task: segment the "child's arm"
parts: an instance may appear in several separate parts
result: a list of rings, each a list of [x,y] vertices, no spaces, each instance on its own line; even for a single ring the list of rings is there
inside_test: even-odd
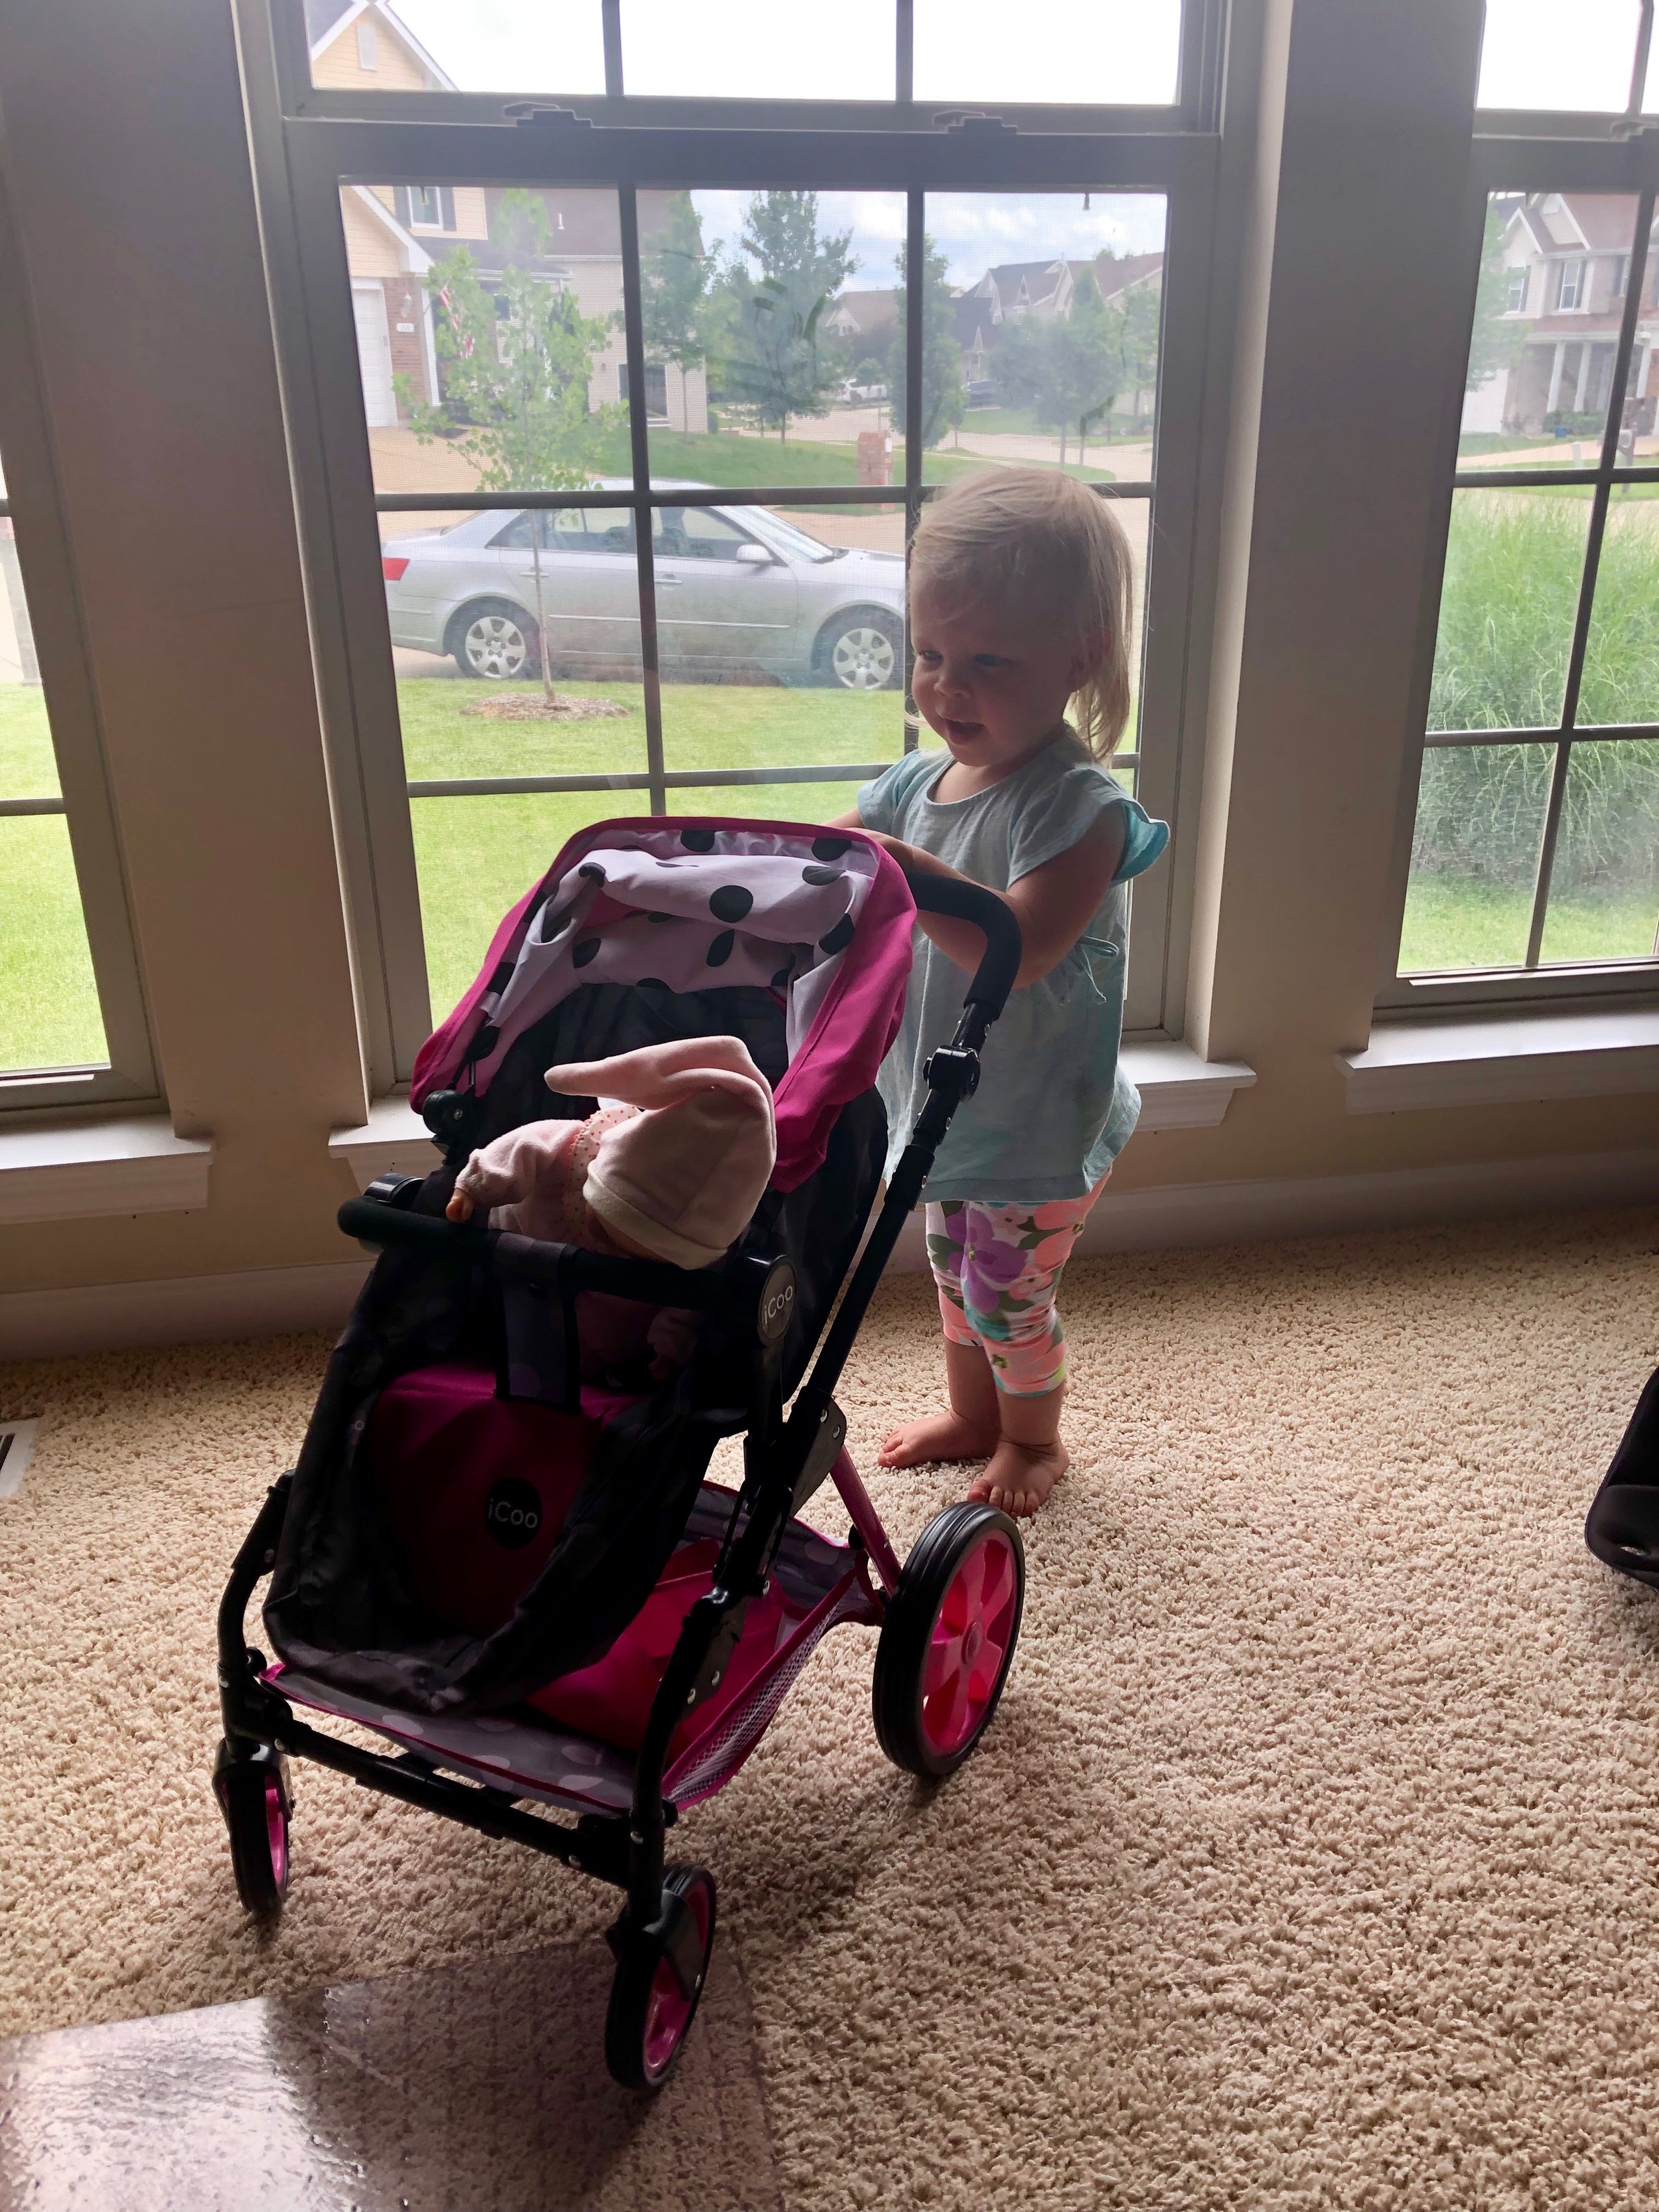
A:
[[[1126,836],[1125,810],[1114,805],[1073,846],[1018,879],[1003,896],[1020,924],[1024,950],[1014,988],[1028,986],[1049,973],[1075,945],[1102,902],[1122,857]],[[933,914],[918,914],[920,927],[953,963],[972,975],[985,947],[982,934],[972,924]],[[878,831],[866,831],[910,870],[969,880],[931,854]],[[836,828],[861,828],[860,818],[855,811],[836,819]]]

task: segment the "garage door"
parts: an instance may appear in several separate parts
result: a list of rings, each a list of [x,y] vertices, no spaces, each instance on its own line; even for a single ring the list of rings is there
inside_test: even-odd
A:
[[[394,427],[397,420],[385,292],[378,283],[354,284],[352,295],[366,420],[369,427]]]

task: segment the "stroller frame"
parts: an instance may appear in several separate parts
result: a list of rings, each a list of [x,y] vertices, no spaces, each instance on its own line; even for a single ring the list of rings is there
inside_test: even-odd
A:
[[[569,1322],[574,1294],[589,1290],[719,1314],[753,1335],[740,1492],[705,1485],[702,1496],[730,1501],[711,1587],[690,1604],[651,1705],[626,1811],[582,1811],[573,1825],[526,1808],[511,1780],[460,1779],[418,1752],[365,1750],[300,1718],[277,1668],[246,1641],[246,1608],[275,1561],[294,1476],[277,1480],[236,1556],[217,1615],[218,1682],[224,1731],[214,1778],[244,1904],[273,1911],[287,1888],[288,1756],[312,1760],[392,1797],[560,1860],[625,1892],[622,1913],[607,1935],[618,1964],[606,2047],[612,2072],[635,2087],[654,2087],[667,2076],[696,2008],[714,1937],[714,1883],[701,1869],[665,1867],[665,1838],[680,1809],[664,1789],[672,1740],[683,1720],[716,1692],[741,1632],[744,1606],[763,1592],[799,1510],[829,1479],[852,1522],[845,1545],[803,1529],[834,1582],[814,1633],[791,1637],[771,1668],[787,1673],[773,1709],[824,1629],[850,1617],[902,1638],[916,1683],[942,1601],[941,1570],[990,1533],[1012,1553],[1014,1607],[1000,1673],[969,1735],[943,1747],[920,1739],[904,1696],[884,1698],[878,1659],[875,1722],[884,1748],[900,1765],[936,1779],[962,1763],[990,1720],[1012,1656],[1023,1594],[1023,1554],[1016,1526],[990,1506],[955,1505],[935,1517],[902,1567],[844,1444],[846,1425],[833,1395],[871,1299],[957,1108],[977,1086],[980,1050],[1013,984],[1023,952],[1018,925],[1002,897],[967,882],[906,871],[917,908],[971,922],[987,939],[953,1040],[927,1062],[927,1098],[811,1368],[786,1415],[780,1378],[784,1336],[796,1290],[793,1266],[747,1255],[696,1273],[404,1212],[421,1179],[388,1176],[339,1209],[340,1229],[370,1247],[416,1250],[425,1260],[477,1267],[558,1297]],[[428,1119],[459,1166],[452,1093],[428,1101]],[[746,1743],[725,1771],[680,1790],[686,1801],[713,1794],[752,1747]]]

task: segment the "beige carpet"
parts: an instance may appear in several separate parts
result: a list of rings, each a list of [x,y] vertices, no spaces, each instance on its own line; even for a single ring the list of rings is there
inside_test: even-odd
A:
[[[1079,1267],[1068,1300],[1079,1376],[1069,1429],[1078,1467],[1032,1534],[1026,1633],[1004,1713],[977,1759],[934,1796],[885,1765],[868,1724],[869,1638],[848,1630],[830,1640],[744,1775],[681,1832],[720,1880],[723,1923],[752,1994],[772,2136],[789,2212],[868,2206],[1474,2210],[1650,2208],[1659,2181],[1659,1601],[1606,1574],[1582,1549],[1582,1512],[1659,1347],[1659,1219],[1613,1213]],[[324,1347],[311,1339],[46,1364],[0,1376],[0,1410],[46,1416],[36,1462],[0,1518],[0,2033],[102,2020],[544,1946],[600,1928],[610,1899],[558,1869],[302,1769],[292,1896],[278,1934],[263,1938],[239,1914],[210,1795],[212,1610],[234,1542],[299,1438]],[[862,1459],[887,1417],[938,1397],[927,1292],[913,1279],[883,1295],[843,1394]],[[933,1473],[873,1485],[904,1540],[953,1486]]]

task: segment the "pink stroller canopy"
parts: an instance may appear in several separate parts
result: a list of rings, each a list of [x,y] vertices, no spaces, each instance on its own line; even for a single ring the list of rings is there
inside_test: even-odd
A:
[[[410,1096],[416,1109],[434,1091],[470,1087],[483,1096],[516,1039],[568,994],[591,984],[635,986],[679,994],[736,984],[773,992],[784,1009],[788,1065],[774,1093],[778,1152],[772,1187],[791,1191],[819,1166],[839,1109],[869,1088],[898,1028],[910,963],[915,904],[897,863],[863,834],[768,822],[649,817],[604,822],[580,832],[500,927],[478,978],[417,1056]]]

